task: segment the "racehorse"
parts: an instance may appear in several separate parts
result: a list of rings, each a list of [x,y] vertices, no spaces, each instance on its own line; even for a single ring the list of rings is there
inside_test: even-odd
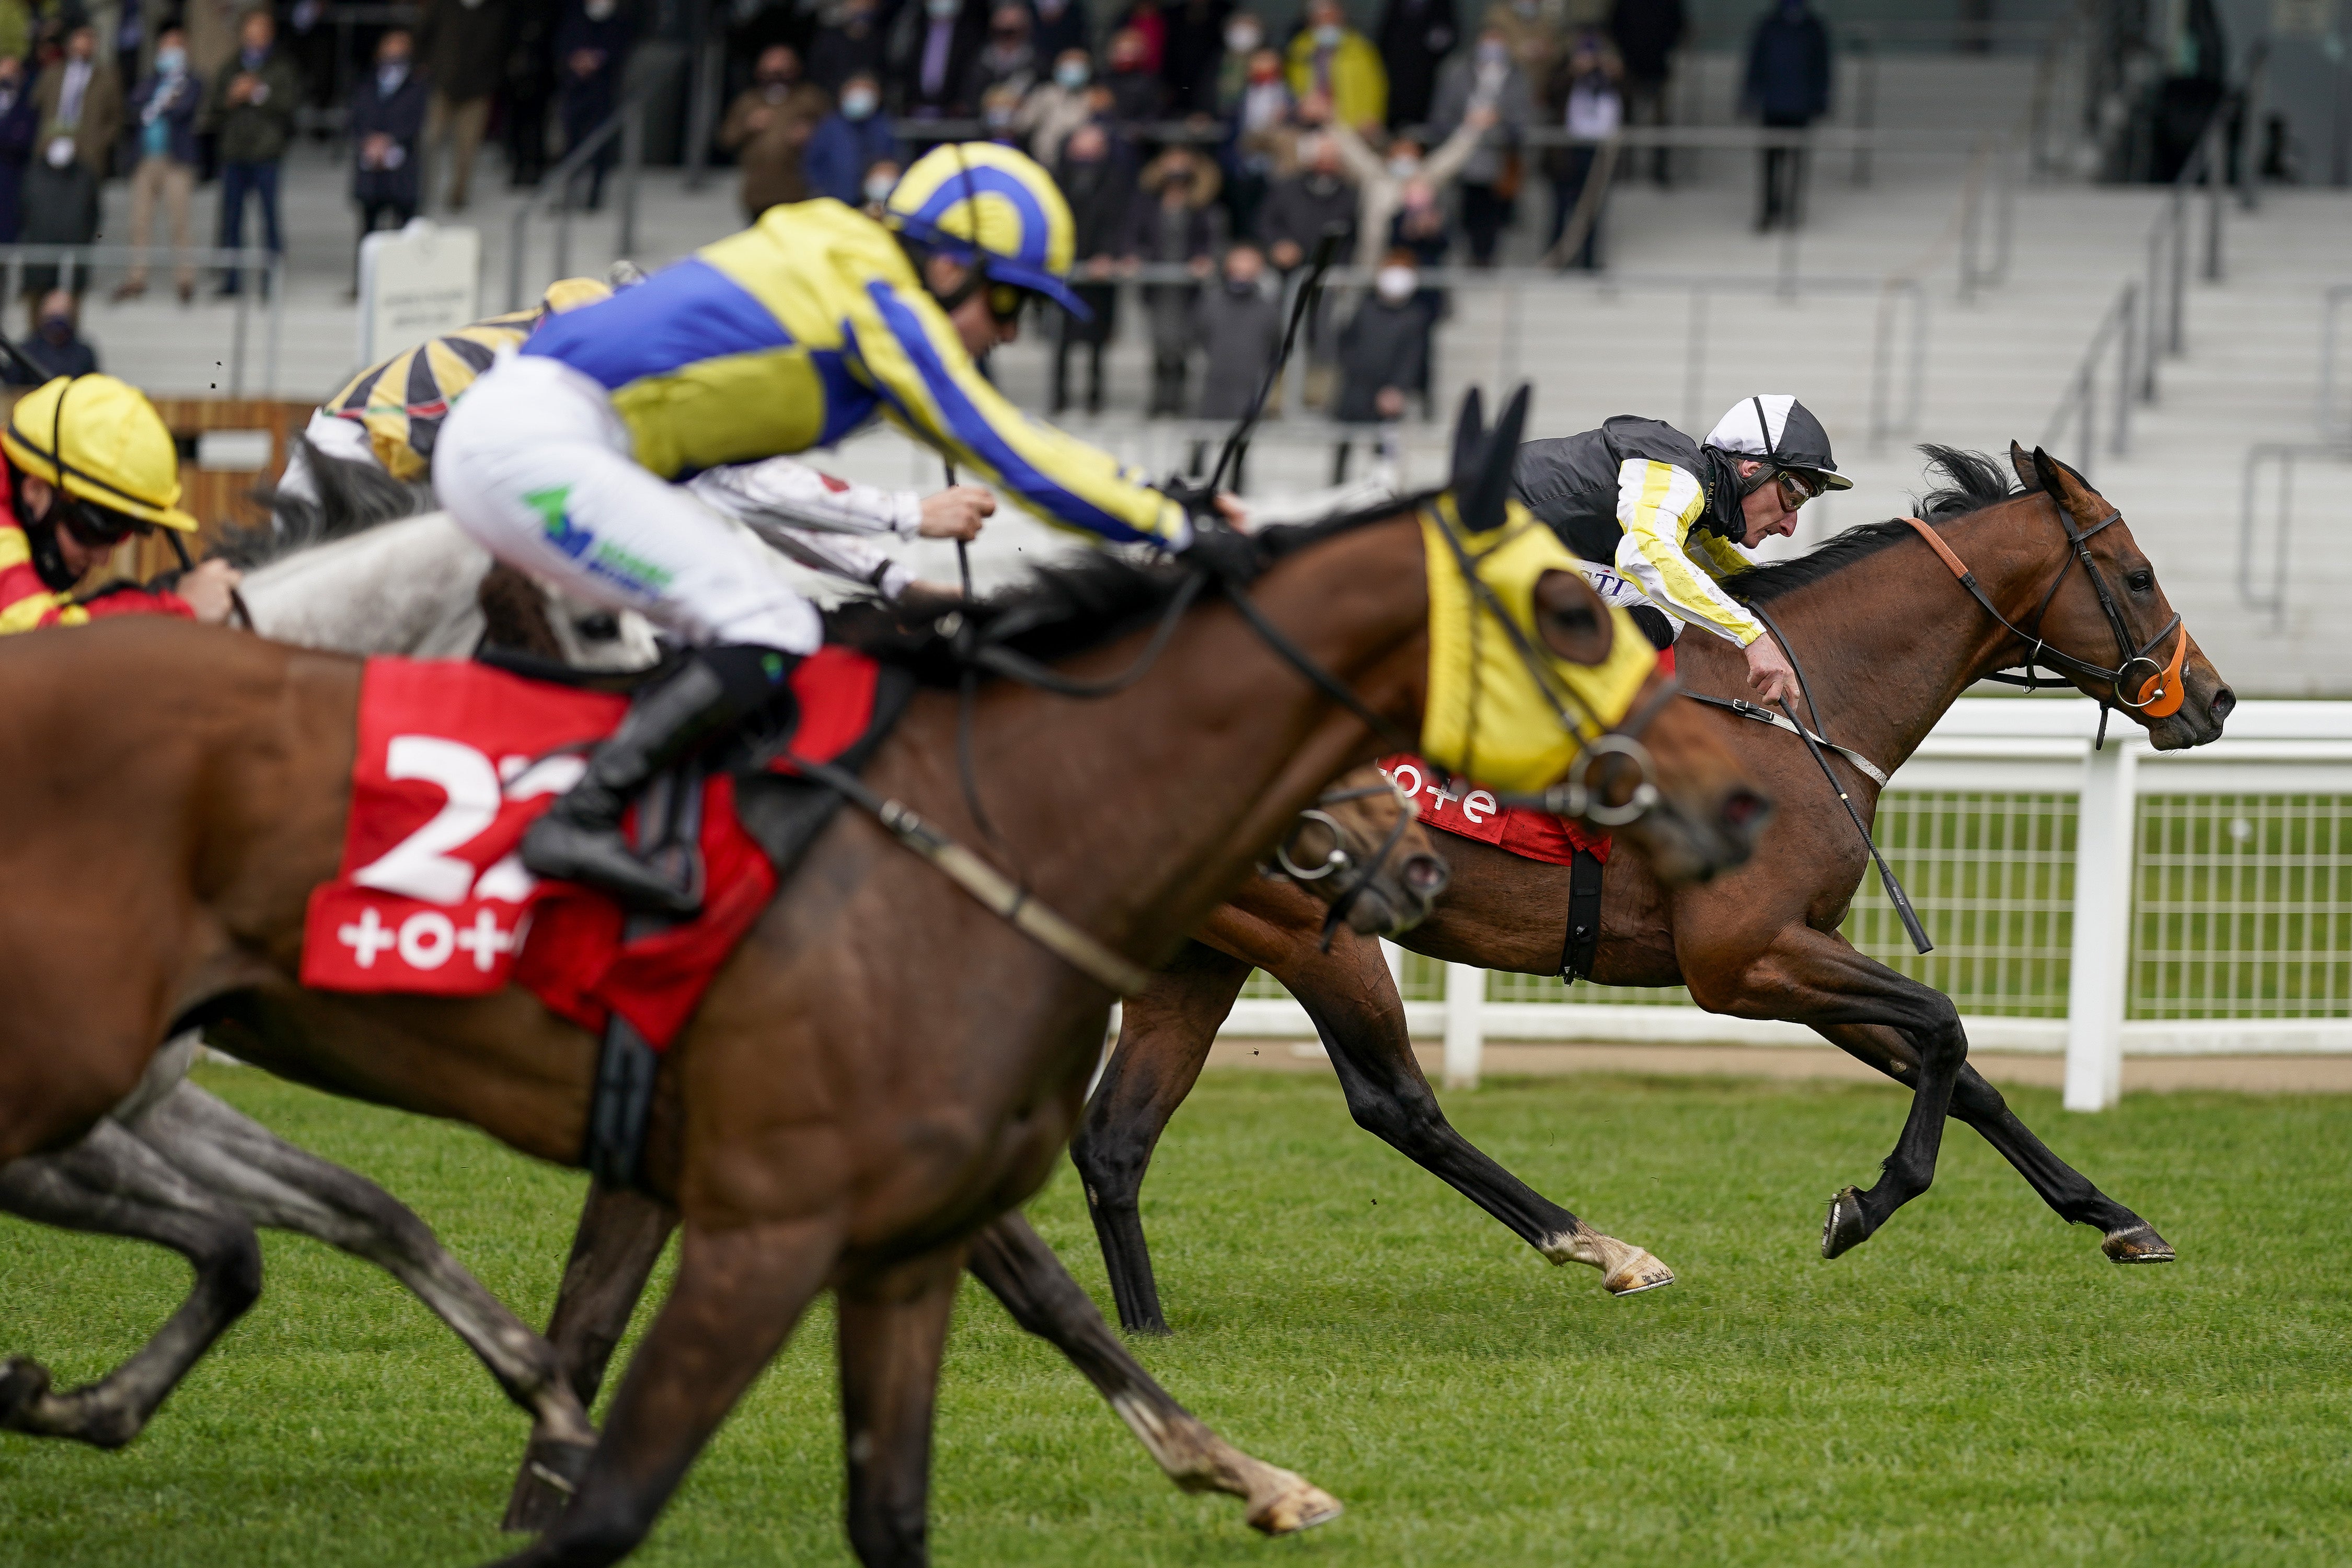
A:
[[[700,1447],[819,1289],[837,1295],[852,1542],[866,1562],[921,1562],[930,1410],[948,1307],[972,1234],[1035,1189],[1076,1116],[1104,1017],[1105,987],[958,898],[863,816],[835,821],[717,979],[664,1074],[649,1152],[650,1181],[679,1207],[685,1240],[676,1286],[635,1359],[580,1488],[553,1530],[515,1563],[610,1563],[635,1547]],[[303,902],[337,865],[353,747],[358,665],[184,624],[121,624],[0,648],[0,800],[16,830],[0,858],[19,901],[0,917],[0,976],[16,1003],[0,1024],[0,1159],[69,1143],[129,1091],[175,1021],[214,1024],[245,1058],[323,1088],[469,1121],[527,1152],[570,1163],[583,1150],[594,1057],[591,1037],[515,990],[471,1001],[309,993],[296,984]],[[1163,955],[1226,894],[1327,780],[1421,717],[1430,653],[1422,503],[1250,539],[1255,588],[1230,582],[1171,620],[1162,661],[1111,699],[1078,710],[1003,680],[978,692],[970,752],[996,787],[991,810],[1034,895],[1122,954]],[[1039,572],[1009,649],[1079,680],[1123,668],[1190,579],[1107,558]],[[963,837],[978,827],[958,799],[953,695],[922,692],[868,767],[869,786]],[[1720,751],[1677,705],[1648,726],[1659,766],[1705,774]],[[1547,573],[1522,612],[1543,642],[1572,637],[1581,584]],[[1698,826],[1736,845],[1756,803],[1735,769],[1718,765]],[[124,695],[97,715],[66,695],[101,687]],[[192,677],[165,694],[139,675],[159,667]]]
[[[293,1230],[367,1258],[402,1280],[475,1351],[513,1401],[535,1416],[524,1498],[562,1497],[543,1480],[583,1461],[593,1438],[586,1406],[551,1350],[445,1250],[422,1220],[372,1182],[289,1143],[185,1079],[198,1041],[191,1030],[158,1055],[136,1089],[74,1148],[0,1166],[0,1209],[53,1225],[151,1239],[182,1251],[196,1274],[186,1302],[143,1348],[105,1376],[70,1391],[52,1392],[47,1369],[22,1356],[0,1365],[0,1428],[116,1447],[131,1441],[208,1347],[257,1297],[261,1268],[256,1226]],[[230,535],[223,553],[247,568],[239,611],[254,629],[285,642],[331,637],[341,650],[449,657],[486,644],[581,669],[635,670],[659,655],[641,618],[583,605],[489,559],[438,514],[411,517],[398,506],[417,494],[386,480],[353,498],[330,481],[321,506],[295,508],[273,528]],[[1045,1246],[1013,1215],[975,1254],[971,1267],[1029,1328],[1060,1347],[1132,1419],[1180,1485],[1223,1488],[1250,1500],[1254,1522],[1272,1531],[1316,1521],[1337,1507],[1300,1479],[1240,1453],[1192,1417],[1134,1363]],[[1307,815],[1283,852],[1319,896],[1346,900],[1349,930],[1393,933],[1423,914],[1444,873],[1410,804],[1385,784],[1337,791]],[[325,460],[321,478],[350,466]]]
[[[2111,642],[2132,672],[2124,703],[2159,751],[2214,741],[2235,700],[2179,624],[2118,511],[2064,464],[2011,448],[2018,487],[1979,455],[1924,447],[1949,486],[1926,499],[1936,538],[1972,572],[1992,612],[1955,582],[1955,569],[1905,520],[1853,528],[1804,556],[1727,579],[1734,595],[1767,606],[1821,705],[1814,727],[1892,773],[1970,683],[2033,658],[2102,701],[2117,700],[2118,683],[2087,660]],[[1856,952],[1837,931],[1867,867],[1864,848],[1800,739],[1714,709],[1726,741],[1783,807],[1747,868],[1706,885],[1665,889],[1639,858],[1609,858],[1592,981],[1641,987],[1684,984],[1708,1012],[1802,1023],[1916,1092],[1908,1121],[1876,1186],[1837,1194],[1823,1231],[1825,1257],[1856,1246],[1930,1182],[1946,1111],[1985,1136],[2065,1221],[2099,1227],[2104,1254],[2120,1264],[2168,1261],[2174,1252],[2152,1226],[2052,1153],[1965,1059],[1965,1036],[1949,999]],[[1254,965],[1279,978],[1313,1017],[1357,1122],[1447,1182],[1557,1264],[1575,1259],[1609,1268],[1604,1283],[1641,1283],[1578,1245],[1581,1223],[1478,1151],[1448,1122],[1416,1062],[1394,984],[1373,943],[1340,940],[1324,951],[1317,911],[1273,884],[1245,888],[1124,1011],[1121,1035],[1072,1147],[1125,1328],[1167,1332],[1137,1203],[1151,1152]],[[1570,872],[1448,835],[1449,890],[1402,945],[1438,959],[1525,973],[1560,973]],[[1704,636],[1679,641],[1680,673],[1691,690],[1730,698],[1746,689],[1729,645]],[[1837,783],[1868,820],[1878,786],[1842,757]],[[2133,706],[2167,659],[2166,696]]]

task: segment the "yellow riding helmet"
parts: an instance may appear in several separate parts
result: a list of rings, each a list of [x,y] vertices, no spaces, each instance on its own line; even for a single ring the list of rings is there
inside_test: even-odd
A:
[[[177,507],[182,493],[176,445],[158,412],[142,392],[110,375],[92,374],[53,379],[17,400],[0,436],[0,449],[20,471],[41,479],[79,498],[153,524],[185,531],[195,531],[198,521]]]
[[[614,291],[605,282],[584,277],[576,277],[558,280],[549,285],[542,298],[541,310],[544,314],[561,314],[610,299]]]

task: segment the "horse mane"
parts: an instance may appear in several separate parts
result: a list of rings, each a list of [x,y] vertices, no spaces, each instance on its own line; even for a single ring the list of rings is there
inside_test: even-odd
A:
[[[1769,602],[1832,576],[1844,568],[1915,534],[1907,521],[1899,518],[1855,525],[1835,535],[1806,553],[1786,561],[1759,564],[1722,579],[1726,593],[1741,602]],[[1946,483],[1914,499],[1917,516],[1931,521],[1949,521],[2030,492],[2017,484],[2003,462],[1984,454],[1936,444],[1921,445],[1930,477],[1940,475]]]
[[[269,521],[248,527],[231,527],[222,531],[211,553],[245,571],[252,571],[300,552],[366,531],[384,523],[431,511],[436,502],[429,486],[404,482],[371,464],[327,456],[299,435],[294,441],[306,458],[319,495],[317,503],[266,486],[251,492],[251,499],[270,510]]]

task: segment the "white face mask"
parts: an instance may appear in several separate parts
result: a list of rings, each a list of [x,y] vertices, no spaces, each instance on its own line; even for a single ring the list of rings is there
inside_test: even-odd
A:
[[[1334,48],[1341,42],[1343,29],[1338,24],[1323,24],[1313,29],[1313,37],[1318,47],[1323,48]]]
[[[865,195],[869,202],[878,204],[886,202],[895,185],[895,179],[886,174],[877,174],[867,177],[864,184]]]
[[[1375,278],[1375,289],[1381,299],[1391,304],[1400,303],[1410,298],[1416,290],[1418,282],[1416,272],[1412,268],[1402,266],[1387,266],[1379,269]]]
[[[1237,55],[1245,55],[1255,52],[1262,41],[1262,35],[1253,26],[1244,25],[1229,26],[1224,33],[1224,41],[1227,50]]]
[[[617,0],[584,0],[583,8],[587,16],[592,20],[602,21],[611,16],[616,8]]]
[[[1412,156],[1393,156],[1388,161],[1387,169],[1392,178],[1399,181],[1410,180],[1419,173],[1421,165],[1419,159]]]
[[[856,89],[844,93],[841,103],[842,113],[850,120],[861,120],[871,115],[877,107],[877,95],[871,89]]]
[[[1055,79],[1065,90],[1075,90],[1084,86],[1090,77],[1090,67],[1086,61],[1071,60],[1057,65],[1055,71]]]

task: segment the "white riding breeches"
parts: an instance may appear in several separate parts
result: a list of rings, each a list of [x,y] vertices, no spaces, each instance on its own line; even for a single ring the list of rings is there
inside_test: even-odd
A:
[[[1662,610],[1674,639],[1678,640],[1685,623],[1671,610],[1665,610],[1643,592],[1640,584],[1609,566],[1589,562],[1580,562],[1581,570],[1587,580],[1606,604],[1613,607],[1633,608],[1644,604]]]
[[[817,611],[782,581],[768,551],[681,488],[667,483],[633,460],[629,436],[600,384],[556,360],[509,353],[467,388],[437,433],[432,475],[438,499],[462,528],[496,557],[590,602],[637,611],[690,644],[751,644],[806,656],[822,646],[822,622]]]

